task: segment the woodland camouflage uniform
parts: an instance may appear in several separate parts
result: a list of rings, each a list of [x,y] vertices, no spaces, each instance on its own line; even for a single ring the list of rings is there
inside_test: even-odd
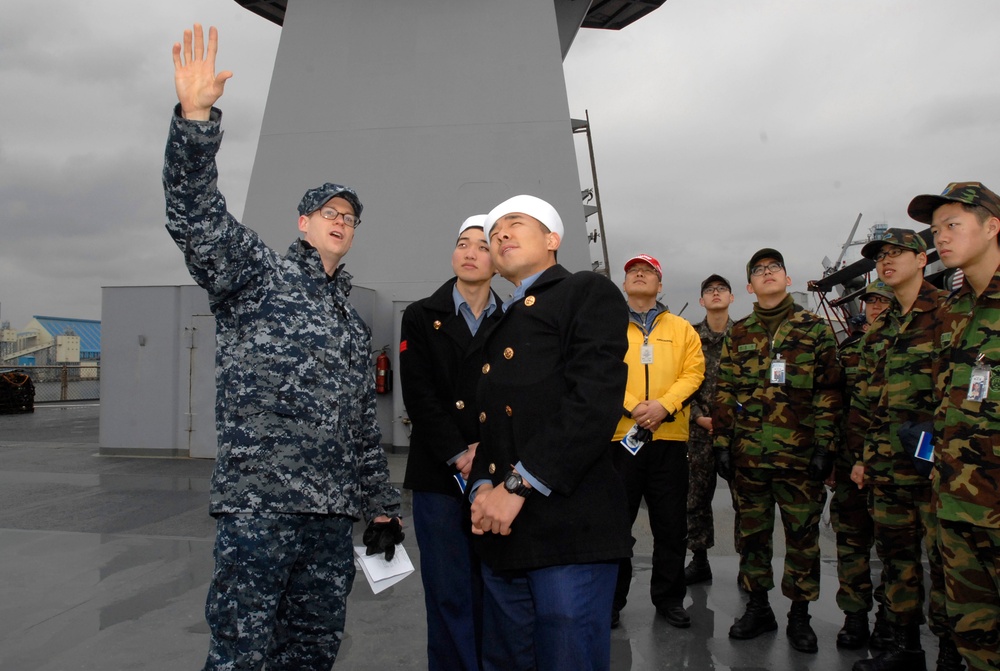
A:
[[[855,462],[852,453],[846,448],[838,453],[834,469],[835,482],[831,497],[831,521],[837,544],[837,565],[839,586],[836,598],[838,607],[846,613],[868,612],[872,609],[874,590],[870,564],[871,551],[875,544],[873,523],[869,505],[869,489],[860,489],[850,479],[851,470]],[[849,398],[859,382],[859,367],[863,344],[863,334],[859,333],[841,343],[838,353],[843,372],[845,411],[844,416],[846,421]]]
[[[740,533],[743,544],[740,559],[740,583],[747,592],[767,591],[774,587],[771,565],[773,550],[774,506],[777,500],[782,509],[787,551],[781,592],[794,602],[817,600],[819,593],[819,521],[826,495],[822,481],[808,477],[807,469],[818,448],[834,454],[838,441],[836,424],[842,412],[841,371],[836,352],[836,342],[830,327],[818,316],[794,304],[772,339],[755,312],[735,323],[725,341],[722,352],[713,422],[715,430],[715,449],[729,450],[735,470],[734,485],[740,509]],[[772,360],[779,355],[786,365],[786,383],[771,384],[769,372]]]
[[[890,621],[898,625],[909,625],[923,621],[923,567],[920,560],[922,538],[926,548],[931,579],[928,608],[931,630],[939,637],[949,636],[940,555],[937,548],[937,523],[932,509],[930,480],[916,472],[911,453],[900,436],[900,428],[906,421],[914,425],[932,421],[936,402],[934,392],[934,376],[941,353],[938,328],[938,310],[945,294],[925,280],[910,311],[903,316],[898,302],[894,301],[865,335],[849,424],[849,446],[856,462],[864,465],[866,486],[871,488],[876,541],[884,567],[883,580]]]
[[[712,511],[712,500],[715,492],[717,476],[712,448],[713,437],[704,429],[697,425],[696,420],[701,417],[710,417],[715,397],[716,385],[724,338],[734,323],[732,319],[728,320],[724,331],[716,333],[710,328],[706,319],[694,326],[700,338],[705,362],[705,378],[695,395],[691,404],[690,433],[688,444],[689,486],[687,505],[688,535],[687,544],[690,551],[706,550],[714,546],[714,523]],[[738,530],[734,534],[738,539]]]
[[[962,655],[973,669],[1000,669],[1000,487],[1000,274],[999,270],[978,299],[967,282],[947,299],[942,322],[946,338],[950,334],[949,366],[937,383],[944,400],[935,416],[936,456],[937,476],[934,481],[947,593],[947,609],[955,640]],[[979,402],[966,399],[976,360],[991,372],[986,398]]]
[[[941,401],[934,416],[934,446],[936,475],[933,485],[945,579],[948,617],[956,644],[972,670],[1000,669],[1000,476],[1000,270],[996,270],[985,288],[978,297],[968,279],[949,295],[940,314],[941,341],[945,348],[940,372],[936,377],[936,392]],[[950,183],[940,195],[919,195],[908,206],[909,217],[929,225],[937,208],[948,203],[961,203],[967,212],[972,211],[983,225],[1000,216],[1000,196],[978,182]],[[974,373],[989,371],[988,383],[982,389],[981,400],[969,400]]]

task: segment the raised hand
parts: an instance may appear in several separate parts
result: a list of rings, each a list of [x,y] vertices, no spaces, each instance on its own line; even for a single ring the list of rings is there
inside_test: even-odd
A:
[[[215,74],[215,62],[218,46],[218,33],[216,27],[210,27],[207,53],[205,49],[202,25],[195,23],[192,31],[184,30],[183,43],[174,43],[172,52],[175,71],[175,85],[183,118],[208,121],[212,106],[222,96],[226,81],[234,75],[230,70]]]

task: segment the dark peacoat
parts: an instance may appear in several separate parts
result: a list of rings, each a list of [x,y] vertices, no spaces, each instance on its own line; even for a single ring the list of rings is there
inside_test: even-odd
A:
[[[461,314],[456,314],[453,293],[456,279],[452,278],[430,296],[409,305],[402,316],[399,360],[402,395],[412,427],[404,484],[406,489],[463,496],[454,476],[458,471],[447,462],[465,450],[469,444],[479,441],[479,421],[475,395],[483,359],[483,345],[486,336],[502,315],[499,297],[494,293],[498,308],[483,322],[474,337]]]
[[[485,356],[478,392],[482,438],[470,476],[470,484],[487,478],[497,487],[513,465],[521,461],[526,471],[552,489],[550,496],[533,491],[512,523],[509,537],[489,533],[473,538],[483,561],[494,570],[523,570],[558,565],[612,561],[631,556],[630,524],[624,487],[614,467],[608,447],[619,419],[627,378],[626,355],[628,318],[626,304],[619,290],[606,278],[590,271],[572,274],[557,264],[544,272],[528,289],[525,296],[512,304],[486,339]]]

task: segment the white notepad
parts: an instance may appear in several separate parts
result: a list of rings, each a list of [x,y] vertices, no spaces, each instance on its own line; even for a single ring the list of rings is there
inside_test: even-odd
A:
[[[365,546],[355,546],[354,549],[365,576],[374,593],[377,594],[402,580],[414,571],[414,567],[402,544],[397,544],[392,561],[386,561],[384,552],[376,555],[367,556]]]

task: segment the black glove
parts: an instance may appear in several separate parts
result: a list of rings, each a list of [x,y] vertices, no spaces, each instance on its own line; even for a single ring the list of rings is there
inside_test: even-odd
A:
[[[644,443],[652,440],[652,432],[647,428],[643,427],[639,427],[636,431],[634,435],[634,440],[638,443]]]
[[[829,477],[832,472],[835,460],[835,455],[830,453],[825,446],[817,446],[814,451],[807,468],[807,474],[810,479],[817,481],[824,481]]]
[[[367,549],[365,554],[369,556],[384,552],[386,561],[391,561],[394,556],[396,544],[401,543],[405,536],[399,518],[394,517],[388,522],[379,522],[371,521],[363,534],[363,541]]]
[[[920,439],[920,435],[925,432],[930,433],[933,431],[933,422],[924,422],[917,424],[907,421],[901,424],[898,433],[901,444],[904,450],[910,457],[916,471],[921,477],[929,477],[933,470],[933,462],[918,458],[915,455]]]
[[[730,452],[728,449],[715,447],[713,450],[715,458],[716,471],[719,476],[728,482],[731,482],[734,476],[734,469]]]

